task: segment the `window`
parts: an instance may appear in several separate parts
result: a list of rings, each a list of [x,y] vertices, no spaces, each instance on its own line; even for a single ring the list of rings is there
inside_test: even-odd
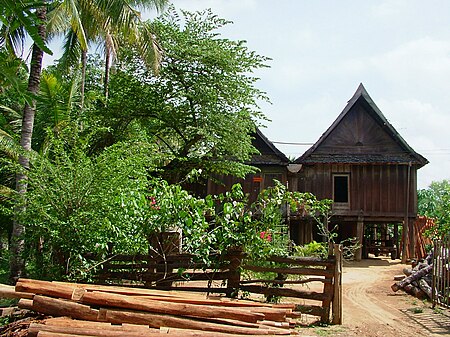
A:
[[[337,174],[333,175],[333,198],[334,202],[339,203],[349,203],[349,175],[347,174]]]

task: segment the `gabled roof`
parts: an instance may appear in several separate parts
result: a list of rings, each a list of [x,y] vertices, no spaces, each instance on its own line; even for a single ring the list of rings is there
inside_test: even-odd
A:
[[[260,130],[261,129],[257,128],[252,143],[255,148],[261,153],[259,154],[253,155],[250,164],[253,165],[276,165],[287,166],[290,162],[288,158],[278,149],[275,146]]]
[[[324,163],[411,163],[416,165],[423,166],[427,164],[428,160],[413,150],[388,121],[373,101],[361,82],[355,93],[339,116],[313,146],[305,152],[302,156],[295,160],[295,163],[303,164]],[[372,127],[370,131],[374,134],[380,135],[384,142],[389,141],[389,149],[385,151],[376,150],[374,145],[369,151],[362,142],[358,141],[353,144],[335,144],[336,135],[340,132],[344,134],[342,131],[343,125],[351,121],[355,122],[358,119],[365,118],[366,124]],[[356,133],[357,127],[355,124],[353,129],[347,125],[346,130],[347,134]],[[372,136],[372,145],[376,144],[376,135]],[[367,116],[360,116],[365,113]],[[357,113],[359,116],[355,117]]]

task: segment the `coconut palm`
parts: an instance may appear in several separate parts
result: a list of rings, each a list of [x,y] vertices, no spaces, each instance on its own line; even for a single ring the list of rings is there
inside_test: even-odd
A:
[[[155,8],[159,11],[167,4],[168,0],[140,0],[129,2],[122,0],[64,0],[49,14],[49,31],[55,34],[65,34],[64,52],[61,60],[65,67],[81,63],[81,105],[84,105],[84,88],[87,58],[88,43],[97,43],[102,45],[105,56],[105,76],[104,85],[105,97],[107,92],[110,65],[118,51],[120,42],[125,40],[135,43],[142,42],[142,31],[148,37],[153,37],[140,28],[140,13],[136,8],[142,9]],[[153,52],[158,49],[152,48]],[[152,59],[157,60],[158,56]]]
[[[32,48],[32,52],[28,82],[27,91],[32,98],[37,92],[39,87],[44,49],[49,50],[45,47],[46,31],[46,24],[47,8],[45,0],[38,2],[34,1],[32,5],[27,4],[24,0],[5,0],[6,7],[9,11],[11,22],[14,22],[15,18],[21,23],[25,23],[22,29],[30,35],[35,42]],[[12,235],[10,249],[11,258],[10,263],[10,278],[14,279],[22,275],[24,270],[24,261],[22,257],[22,253],[24,249],[24,242],[22,238],[24,231],[24,225],[16,218],[13,223]],[[27,100],[23,109],[21,133],[20,144],[25,153],[31,151],[31,144],[35,112],[35,104],[34,100]],[[29,157],[25,154],[20,154],[18,160],[23,169],[16,176],[16,188],[19,198],[25,194],[27,190],[27,177],[26,172],[29,167]],[[6,36],[12,36],[20,30],[14,28],[14,31],[10,30]],[[24,206],[18,206],[14,212],[18,213],[22,211]],[[19,38],[24,38],[25,34],[19,33]],[[14,45],[8,42],[3,42],[7,45]],[[30,14],[28,21],[24,20]],[[2,28],[6,27],[4,22]],[[37,8],[32,6],[39,5]],[[7,39],[4,41],[13,41]]]
[[[44,40],[39,32],[37,24],[38,20],[37,13],[34,9],[41,7],[45,4],[45,0],[2,0],[2,4],[0,6],[0,48],[5,48],[11,53],[18,55],[22,55],[24,48],[24,42],[27,35],[31,37],[37,46],[48,54],[53,54],[46,45]]]

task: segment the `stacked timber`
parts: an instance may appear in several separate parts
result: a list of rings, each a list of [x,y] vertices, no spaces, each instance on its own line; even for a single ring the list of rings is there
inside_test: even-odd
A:
[[[0,286],[0,297],[13,297],[20,298],[18,306],[50,317],[38,323],[32,323],[29,327],[29,336],[51,337],[88,336],[127,336],[132,337],[155,336],[163,333],[172,336],[213,336],[260,335],[268,336],[296,334],[294,330],[295,323],[292,319],[300,314],[294,311],[295,305],[287,304],[273,305],[248,301],[219,298],[207,298],[199,295],[125,287],[41,281],[29,279],[20,279],[14,287]]]
[[[391,289],[395,292],[402,289],[407,293],[412,295],[420,299],[432,299],[432,279],[433,263],[432,254],[429,254],[423,261],[417,264],[412,268],[405,268],[403,271],[404,275],[395,276],[394,278],[397,282],[392,285]]]

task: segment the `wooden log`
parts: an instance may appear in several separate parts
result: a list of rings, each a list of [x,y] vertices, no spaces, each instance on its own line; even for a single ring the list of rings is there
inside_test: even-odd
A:
[[[264,315],[266,320],[276,321],[280,322],[281,321],[285,321],[287,316],[291,311],[292,313],[292,309],[286,309],[266,308],[254,308],[249,310],[254,313],[259,313]]]
[[[160,330],[156,329],[152,329],[146,326],[141,325],[129,324],[123,324],[119,326],[110,324],[109,322],[101,322],[81,320],[76,320],[66,317],[52,317],[54,318],[49,318],[43,321],[44,324],[50,326],[56,326],[69,327],[80,328],[103,329],[110,330],[119,329],[125,331],[142,331],[140,330],[148,331],[152,331],[156,332]]]
[[[274,308],[283,309],[288,309],[295,310],[296,306],[294,303],[275,303],[271,305],[268,305]]]
[[[262,335],[277,334],[282,334],[279,330],[256,328],[239,327],[202,321],[182,317],[178,317],[167,315],[162,315],[145,312],[140,312],[124,310],[108,309],[100,309],[103,311],[102,315],[108,322],[118,324],[123,323],[127,323],[148,325],[155,328],[162,327],[189,329],[220,332],[225,333],[230,333],[246,335],[251,335],[258,334]],[[288,330],[286,334],[290,334]]]
[[[190,337],[241,337],[244,335],[236,334],[220,333],[208,331],[191,330],[175,328],[161,328],[161,333],[166,334],[171,337],[175,334],[180,334],[181,337],[185,337],[189,336]],[[252,337],[268,337],[268,335],[252,335]],[[291,329],[291,335],[298,335],[299,333]],[[278,336],[273,334],[269,336]]]
[[[401,281],[394,283],[391,287],[391,289],[395,292],[404,287],[412,282],[421,278],[431,272],[432,270],[433,265],[427,265],[427,266],[415,272],[408,277]]]
[[[431,286],[427,283],[425,279],[421,278],[423,279],[418,280],[418,283],[421,290],[424,291],[428,298],[431,299],[432,297],[432,290]]]
[[[81,335],[69,334],[53,332],[45,331],[40,331],[37,335],[37,337],[99,337],[95,335]]]
[[[281,322],[275,321],[266,320],[262,321],[259,321],[258,323],[263,326],[268,326],[273,327],[286,329],[290,329],[290,323],[288,322]]]
[[[92,305],[107,306],[119,308],[138,310],[156,313],[209,318],[223,318],[240,320],[246,322],[251,322],[255,323],[259,320],[264,319],[264,314],[258,313],[253,313],[242,309],[222,307],[215,307],[212,311],[211,307],[203,305],[194,305],[165,302],[160,302],[121,295],[101,292],[86,292],[81,299],[81,303]]]
[[[393,279],[395,280],[393,281],[400,281],[406,278],[406,275],[395,275]]]
[[[37,294],[42,295],[59,298],[71,299],[72,294],[76,287],[60,284],[56,284],[51,282],[45,281],[25,279],[20,279],[16,284],[15,289],[17,292],[21,292]]]
[[[36,295],[33,300],[33,305],[32,307],[34,311],[48,315],[57,316],[66,316],[78,319],[86,320],[97,321],[98,317],[99,311],[88,306],[66,300],[58,299],[53,298],[39,295]]]
[[[0,284],[0,298],[20,298],[31,299],[33,298],[33,294],[28,293],[24,292],[19,292],[15,291],[15,287],[3,284]]]
[[[404,286],[403,289],[405,292],[412,295],[413,294],[413,290],[414,286],[410,284],[408,284]]]
[[[29,299],[27,299],[23,298],[19,300],[18,305],[19,308],[29,310],[33,310],[33,300]]]
[[[406,274],[404,275],[408,277],[409,276],[413,273],[413,269],[411,268],[403,268],[403,273]]]
[[[77,283],[59,282],[53,281],[52,284],[60,284],[67,285],[79,288],[83,288],[89,291],[96,291],[120,294],[124,295],[143,296],[143,297],[150,296],[158,296],[170,298],[195,299],[200,299],[198,300],[206,299],[204,295],[195,294],[186,292],[193,287],[170,287],[173,289],[179,289],[183,291],[172,291],[152,289],[137,287],[130,287],[111,285],[105,285],[87,284]],[[197,291],[205,292],[205,287],[199,288],[193,288]],[[209,290],[214,292],[214,287]],[[220,299],[223,301],[226,299]],[[250,302],[248,301],[242,301],[245,302]]]
[[[29,289],[37,288],[35,289],[44,288],[42,292],[49,288],[56,288],[60,290],[65,298],[72,298],[67,295],[69,290],[73,292],[74,288],[82,288],[88,291],[102,291],[127,295],[154,295],[172,297],[179,297],[182,295],[164,291],[152,290],[140,288],[124,287],[118,286],[86,284],[63,282],[52,282],[20,278],[18,282],[20,287],[26,287],[27,291],[25,292],[33,292]],[[182,297],[199,297],[198,295],[186,294]],[[49,294],[39,293],[42,295],[52,296]]]
[[[160,337],[160,331],[158,330],[146,328],[147,329],[135,330],[136,331],[124,329],[120,326],[111,326],[111,324],[109,328],[101,327],[103,328],[87,327],[81,327],[63,326],[32,323],[31,323],[28,330],[28,336],[31,337],[38,336],[40,332],[44,331],[48,332],[59,333],[87,336],[110,337],[121,337],[125,336],[130,337]]]
[[[269,307],[269,308],[273,307],[272,305],[263,303],[247,302],[239,300],[230,301],[226,301],[210,299],[202,299],[174,297],[154,296],[145,296],[145,299],[159,301],[177,303],[193,304],[198,305],[218,306],[231,307],[245,308],[262,307]],[[133,296],[133,298],[140,299],[144,298],[141,296]],[[291,308],[294,305],[290,305]]]

